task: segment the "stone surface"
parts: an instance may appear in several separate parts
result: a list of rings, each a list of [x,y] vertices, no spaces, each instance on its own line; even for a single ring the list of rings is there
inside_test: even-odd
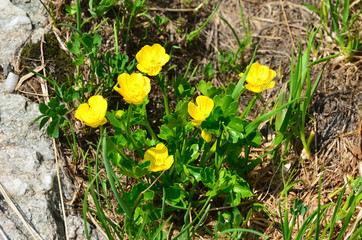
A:
[[[33,122],[36,117],[40,115],[37,104],[28,101],[25,97],[10,93],[5,91],[5,79],[0,79],[0,181],[14,202],[24,215],[26,219],[45,240],[52,239],[66,239],[65,227],[61,208],[59,191],[52,142],[46,135],[44,130],[39,130],[39,122]],[[6,77],[16,53],[26,41],[38,42],[46,29],[47,24],[46,12],[39,0],[0,0],[0,64],[3,70],[2,75]],[[0,228],[6,235],[7,239],[21,240],[34,239],[19,218],[0,193]],[[82,213],[75,211],[67,211],[68,239],[86,239],[84,232]],[[60,173],[65,201],[73,197],[72,183]],[[92,240],[104,238],[88,224]],[[70,209],[71,205],[65,208]]]
[[[64,235],[64,223],[57,224],[55,220],[60,219],[59,201],[59,197],[53,197],[54,194],[59,196],[59,193],[49,190],[57,189],[55,178],[55,170],[54,157],[51,140],[42,132],[38,131],[38,123],[33,123],[33,120],[40,114],[37,104],[29,102],[23,97],[19,95],[10,94],[4,91],[4,83],[0,83],[0,167],[0,171],[1,181],[3,185],[35,228],[44,239],[61,239],[55,237]],[[0,204],[2,207],[1,212],[7,217],[0,217],[0,224],[3,229],[10,239],[27,239],[29,233],[11,209],[6,203],[3,198]],[[54,209],[48,207],[48,199],[58,199],[58,202],[53,202]]]
[[[27,219],[44,239],[65,239],[65,230],[60,201],[60,196],[56,174],[56,170],[52,142],[43,131],[39,131],[39,122],[32,122],[36,117],[40,115],[37,104],[28,101],[22,96],[8,93],[4,91],[5,83],[0,81],[0,181],[18,206],[25,215]],[[10,239],[31,239],[31,235],[4,199],[0,196],[0,226]],[[68,235],[70,239],[86,239],[84,232],[83,219],[79,214],[73,213],[67,216]],[[69,189],[69,180],[62,178],[63,194],[66,199],[70,199],[73,195],[72,189]],[[98,233],[90,228],[91,239],[103,239]]]
[[[15,6],[8,0],[0,0],[0,54],[0,64],[4,71],[4,75],[6,76],[8,71],[9,63],[13,58],[16,51],[29,37],[31,33],[32,28],[32,24],[30,19],[27,15],[25,11],[20,8]]]

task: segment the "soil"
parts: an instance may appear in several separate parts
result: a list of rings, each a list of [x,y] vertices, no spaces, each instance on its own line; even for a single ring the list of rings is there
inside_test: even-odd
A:
[[[205,78],[203,71],[206,64],[211,62],[216,74],[212,79],[213,84],[226,86],[228,82],[238,81],[238,73],[231,71],[227,74],[221,73],[216,56],[221,52],[235,52],[239,46],[226,21],[231,25],[240,39],[244,39],[245,35],[239,7],[240,2],[246,23],[250,21],[251,42],[256,44],[245,48],[244,53],[238,63],[241,67],[240,72],[244,71],[257,44],[256,61],[278,71],[275,88],[263,92],[262,98],[250,114],[249,119],[255,119],[261,112],[266,104],[270,102],[265,111],[271,110],[280,89],[285,88],[290,76],[291,56],[296,54],[298,46],[304,51],[311,28],[319,26],[320,20],[318,15],[301,5],[301,1],[265,1],[251,0],[241,1],[234,0],[212,1],[157,1],[149,1],[149,14],[152,18],[157,15],[168,18],[168,23],[159,27],[144,16],[137,16],[131,29],[128,44],[120,41],[120,48],[132,58],[144,43],[167,43],[167,53],[172,49],[172,58],[168,66],[178,65],[165,76],[168,81],[174,77],[183,75],[191,59],[191,70],[198,66],[196,73],[190,81],[193,85]],[[300,156],[300,143],[296,142],[287,160],[289,169],[283,169],[285,176],[291,175],[292,181],[302,180],[291,190],[288,200],[292,204],[296,198],[303,200],[303,204],[310,206],[310,212],[317,208],[319,176],[323,171],[322,192],[321,197],[323,205],[336,199],[329,195],[347,182],[348,177],[357,177],[361,175],[362,147],[362,83],[361,79],[362,65],[361,52],[357,52],[352,59],[334,58],[325,67],[322,79],[309,110],[311,119],[307,124],[307,132],[315,131],[316,136],[313,146],[313,157],[303,162]],[[261,166],[251,172],[248,179],[256,196],[243,203],[242,212],[246,216],[253,203],[259,202],[268,208],[269,216],[263,210],[255,211],[248,223],[248,228],[264,233],[272,239],[282,239],[280,227],[275,223],[279,221],[277,209],[280,194],[283,189],[280,163],[265,157]],[[82,185],[88,178],[81,162],[74,162],[65,139],[60,138],[58,142],[63,151],[63,161],[74,181],[75,186],[79,186],[79,198],[73,203],[81,205],[82,194],[86,186]],[[155,85],[149,97],[150,101],[148,108],[151,123],[156,132],[163,110],[161,102],[162,96],[161,89]],[[315,45],[320,44],[319,51],[311,53],[314,59],[329,56],[342,50],[326,36],[318,34]],[[110,51],[114,45],[113,28],[114,14],[110,12],[106,15],[113,21],[108,21],[98,28],[103,40],[102,51]],[[56,21],[75,25],[75,19],[66,15],[64,10],[66,2],[62,0],[54,1]],[[188,46],[185,41],[186,33],[196,30],[209,16],[219,2],[219,9],[209,23]],[[59,25],[57,33],[64,44],[69,38],[69,29]],[[246,91],[241,97],[240,111],[244,109],[253,96],[251,92]],[[312,69],[311,80],[315,80],[323,65],[319,64]],[[209,239],[207,233],[200,230],[196,239]],[[81,126],[75,125],[80,139],[88,136],[80,131]],[[357,2],[350,10],[352,14],[358,12],[360,7]],[[170,89],[169,96],[172,106],[175,106],[175,97]],[[91,30],[96,26],[89,23],[83,27],[83,31]],[[55,73],[55,69],[48,63],[46,67],[50,74]],[[317,6],[320,1],[306,0],[306,3]],[[212,213],[208,218],[211,224],[215,220]],[[83,10],[84,18],[90,17],[89,12]],[[39,61],[33,60],[33,67],[39,66]],[[259,155],[261,151],[256,148],[252,154]],[[197,12],[190,10],[202,6]],[[358,21],[362,25],[361,13]],[[247,239],[258,239],[250,235]],[[121,98],[113,97],[116,102]],[[297,171],[291,172],[295,166]],[[175,50],[175,46],[182,47]],[[264,145],[268,143],[265,138]]]

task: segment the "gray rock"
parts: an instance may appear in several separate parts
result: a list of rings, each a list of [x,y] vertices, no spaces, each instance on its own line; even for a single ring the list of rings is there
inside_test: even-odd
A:
[[[14,91],[19,79],[19,76],[10,72],[7,77],[5,84],[5,87],[6,91],[11,92],[13,92]]]
[[[15,6],[8,0],[0,0],[0,54],[0,63],[4,70],[4,74],[6,77],[9,62],[12,60],[17,49],[27,40],[31,33],[32,27],[31,20],[27,16],[26,12],[20,8]]]
[[[37,104],[28,101],[23,97],[19,95],[7,93],[4,89],[4,83],[0,82],[0,177],[0,181],[19,208],[26,216],[27,221],[31,223],[39,234],[45,239],[65,239],[65,230],[60,201],[60,196],[56,174],[56,170],[52,142],[43,131],[39,131],[39,122],[34,123],[33,120],[40,115]],[[31,235],[11,208],[0,194],[0,226],[10,239],[31,239]],[[86,239],[83,224],[83,219],[80,214],[73,213],[67,216],[68,235],[70,239]],[[69,180],[64,177],[61,172],[63,194],[66,200],[70,199],[73,195],[73,191],[70,186]],[[88,223],[91,239],[103,239],[101,235]],[[66,208],[71,208],[71,206],[66,206]]]
[[[0,80],[0,181],[17,206],[23,213],[26,219],[40,235],[44,239],[65,239],[66,235],[60,200],[60,196],[56,172],[52,142],[46,135],[44,130],[39,131],[39,123],[32,122],[40,114],[37,104],[28,101],[22,96],[9,93],[5,91],[5,83]],[[5,77],[10,69],[9,65],[14,59],[16,54],[24,43],[31,38],[34,43],[40,39],[44,31],[48,31],[46,11],[38,0],[0,0],[0,61]],[[32,239],[31,234],[5,200],[0,193],[0,230],[6,234],[9,239],[22,240]],[[67,217],[68,235],[71,239],[86,239],[84,232],[83,219],[78,212],[71,211]],[[73,196],[72,183],[60,172],[64,199],[70,200]],[[88,225],[91,239],[104,239],[94,227]],[[67,210],[73,206],[66,206]]]
[[[38,124],[32,121],[40,114],[37,104],[29,102],[23,97],[19,95],[15,95],[4,92],[4,84],[0,83],[0,137],[1,142],[0,149],[0,180],[9,193],[30,222],[38,232],[45,239],[62,239],[58,236],[64,236],[64,224],[55,220],[60,218],[59,200],[53,203],[53,209],[49,208],[49,199],[54,199],[53,195],[59,195],[59,193],[50,190],[56,189],[54,156],[52,148],[52,142],[43,132],[38,130]],[[7,235],[12,239],[27,239],[29,233],[9,206],[4,199],[0,202],[2,214],[6,217],[0,216],[0,224]]]

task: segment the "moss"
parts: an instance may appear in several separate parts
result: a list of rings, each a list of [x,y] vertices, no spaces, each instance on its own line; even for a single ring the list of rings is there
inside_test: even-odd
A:
[[[49,33],[44,36],[43,53],[47,72],[54,78],[59,85],[65,83],[72,84],[68,80],[68,76],[72,79],[75,67],[69,55],[65,51],[60,48],[57,40],[53,33]],[[26,68],[30,68],[32,69],[41,64],[41,60],[40,41],[35,44],[31,42],[23,48],[21,52],[20,67],[25,70],[24,74],[28,73],[27,72]]]

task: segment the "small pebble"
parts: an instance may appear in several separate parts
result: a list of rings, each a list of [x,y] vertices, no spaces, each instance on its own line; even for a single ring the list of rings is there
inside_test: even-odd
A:
[[[5,87],[6,91],[11,92],[13,92],[14,91],[19,79],[19,76],[11,72],[8,75],[5,83]]]

